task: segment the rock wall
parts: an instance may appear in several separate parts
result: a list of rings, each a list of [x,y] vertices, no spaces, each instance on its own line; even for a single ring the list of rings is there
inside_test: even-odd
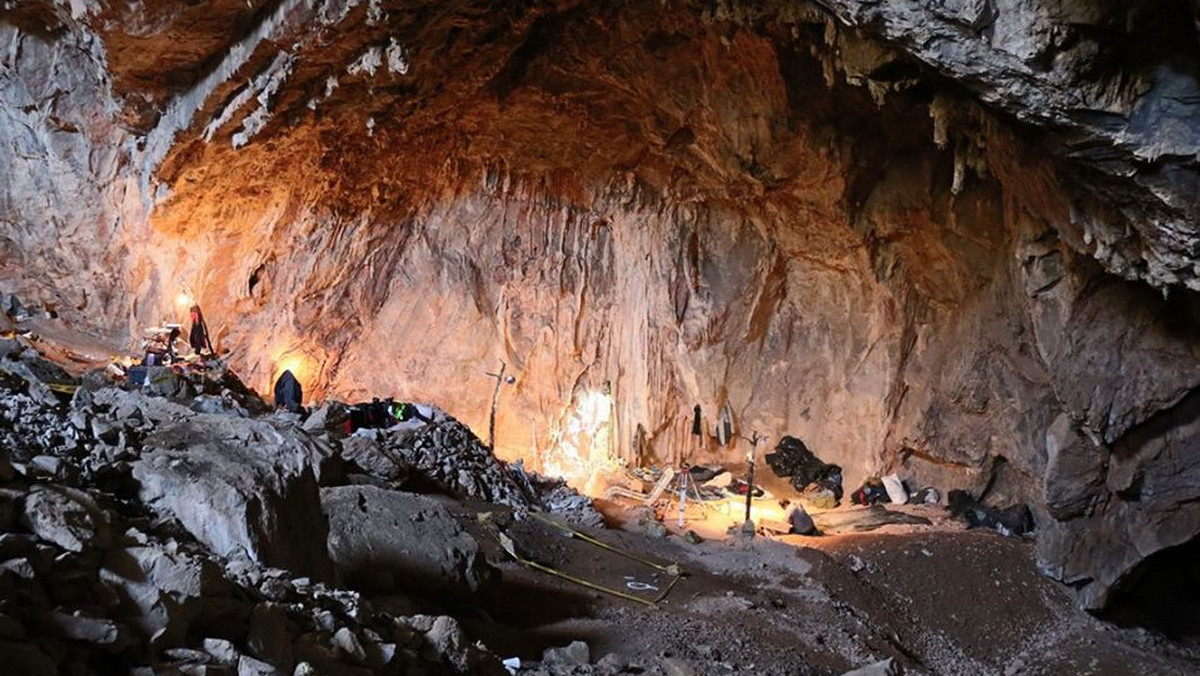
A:
[[[182,292],[202,303],[221,349],[262,390],[286,367],[300,374],[312,398],[387,395],[437,403],[482,432],[495,381],[484,374],[505,362],[517,381],[501,387],[497,448],[540,469],[580,477],[615,457],[736,461],[747,446],[696,445],[686,432],[693,404],[702,405],[708,426],[726,403],[740,432],[799,435],[824,459],[842,464],[851,485],[880,470],[899,470],[921,481],[1035,504],[1044,570],[1082,589],[1082,602],[1095,606],[1147,555],[1200,533],[1187,476],[1200,450],[1185,434],[1189,397],[1200,383],[1195,218],[1195,35],[1177,28],[1177,3],[1028,5],[1020,3],[669,3],[559,3],[497,9],[467,3],[287,2],[265,5],[217,2],[206,20],[152,2],[123,12],[82,4],[6,10],[0,162],[19,178],[4,186],[3,279],[19,291],[58,299],[104,329],[130,332],[180,313],[173,300]],[[1159,37],[1153,48],[1132,54],[1122,43]],[[47,185],[67,193],[44,200]]]
[[[122,212],[138,210],[137,198],[126,190],[127,175],[121,172],[130,139],[117,123],[118,110],[110,93],[110,78],[104,69],[103,44],[92,32],[75,32],[50,8],[31,3],[0,11],[0,43],[3,49],[0,82],[0,177],[0,284],[35,309],[47,307],[77,318],[92,318],[92,324],[116,334],[129,301],[123,287],[122,260],[129,252],[122,247]]]

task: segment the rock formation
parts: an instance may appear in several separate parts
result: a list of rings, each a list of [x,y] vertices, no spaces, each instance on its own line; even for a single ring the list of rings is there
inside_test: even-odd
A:
[[[633,457],[639,437],[660,461],[688,452],[687,421],[695,402],[709,415],[729,403],[740,430],[800,436],[822,458],[845,467],[847,484],[885,470],[1036,506],[1043,569],[1079,589],[1083,604],[1098,608],[1145,557],[1200,534],[1193,406],[1200,377],[1200,240],[1197,235],[1197,41],[1190,6],[1183,2],[880,1],[505,4],[320,1],[169,3],[27,2],[0,10],[0,175],[0,289],[117,337],[177,314],[176,295],[197,298],[236,366],[262,390],[287,365],[316,397],[382,394],[449,404],[475,429],[484,429],[493,382],[483,374],[504,360],[518,379],[501,390],[497,451],[544,470],[579,476],[613,456]],[[708,442],[702,459],[737,458],[746,450]]]
[[[83,673],[285,673],[504,673],[497,657],[467,639],[453,617],[422,614],[418,598],[453,589],[462,594],[481,590],[495,578],[474,540],[435,498],[403,492],[389,482],[394,473],[362,474],[333,467],[365,472],[340,435],[302,428],[294,414],[270,414],[249,420],[238,409],[200,413],[182,404],[211,397],[241,402],[241,408],[257,408],[238,387],[197,395],[190,380],[171,401],[138,389],[122,390],[96,382],[83,384],[69,402],[40,402],[30,396],[28,382],[0,382],[0,430],[23,439],[25,444],[0,447],[0,645],[11,673],[38,675],[72,671]],[[494,461],[493,467],[475,472],[481,485],[500,485],[526,473]],[[19,362],[32,372],[49,368],[31,349],[4,361],[5,372]],[[546,503],[540,492],[520,493],[517,515]],[[385,594],[385,607],[339,585],[343,582]],[[443,442],[446,454],[461,458],[482,444],[469,436],[461,449]],[[402,475],[433,485],[436,478],[402,461]],[[413,436],[380,433],[392,448],[406,449]],[[357,477],[389,486],[349,485]],[[318,489],[315,466],[328,464]],[[444,426],[462,425],[440,413]],[[204,381],[210,388],[231,378]]]
[[[487,567],[479,553],[476,541],[464,532],[443,507],[431,498],[385,490],[372,486],[345,486],[323,489],[320,503],[332,522],[329,548],[346,579],[367,587],[383,591],[394,591],[398,582],[453,593],[479,590],[487,576]]]

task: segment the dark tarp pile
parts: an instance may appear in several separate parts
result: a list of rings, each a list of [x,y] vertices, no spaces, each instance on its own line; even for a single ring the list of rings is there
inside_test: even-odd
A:
[[[837,465],[825,463],[815,456],[801,440],[791,436],[784,436],[776,447],[774,452],[766,454],[765,460],[774,473],[781,478],[789,478],[792,485],[799,491],[804,491],[813,484],[818,484],[811,492],[818,490],[831,493],[835,501],[840,500],[843,494],[841,468]]]

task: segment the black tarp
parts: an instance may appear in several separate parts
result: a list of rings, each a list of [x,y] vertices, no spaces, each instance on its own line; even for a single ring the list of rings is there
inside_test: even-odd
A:
[[[819,483],[828,488],[835,494],[835,498],[840,500],[842,495],[841,478],[841,468],[837,465],[825,463],[815,456],[800,439],[790,436],[784,436],[776,447],[775,452],[764,455],[766,462],[777,476],[788,479],[798,491],[813,483]]]

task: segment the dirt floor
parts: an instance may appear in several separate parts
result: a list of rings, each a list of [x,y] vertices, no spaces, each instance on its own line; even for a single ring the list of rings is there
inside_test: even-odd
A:
[[[489,560],[500,568],[503,580],[486,596],[463,607],[467,631],[501,655],[537,660],[545,648],[582,640],[589,644],[593,663],[602,657],[656,674],[838,674],[891,656],[909,674],[1200,674],[1200,645],[1173,643],[1143,629],[1121,629],[1093,618],[1075,607],[1067,590],[1036,573],[1031,542],[988,531],[966,531],[937,506],[902,507],[907,515],[928,518],[930,525],[891,525],[866,533],[842,533],[813,538],[798,536],[709,539],[693,544],[676,535],[647,535],[633,518],[618,519],[626,528],[587,532],[605,544],[661,565],[676,563],[684,574],[654,607],[589,588],[517,563],[500,548],[496,535],[506,518],[478,525],[473,508],[460,506],[460,514],[487,549]],[[567,574],[647,600],[661,597],[674,575],[600,547],[534,518],[506,526],[520,555]],[[843,507],[831,515],[850,522],[863,521],[869,510]]]

